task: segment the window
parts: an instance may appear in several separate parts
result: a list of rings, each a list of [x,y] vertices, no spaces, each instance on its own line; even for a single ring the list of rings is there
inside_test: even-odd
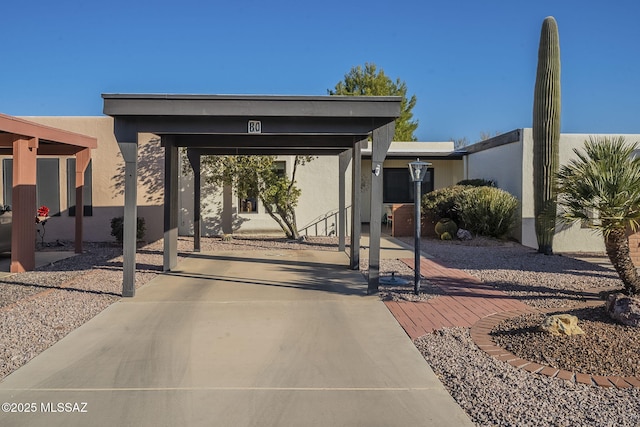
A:
[[[249,197],[239,199],[239,209],[240,213],[258,213],[258,196],[257,192],[253,192],[255,193],[249,195]],[[286,175],[286,161],[276,161],[274,163],[273,170],[278,178],[284,178]],[[253,188],[257,187],[257,185],[254,185]]]
[[[383,203],[414,203],[414,184],[411,179],[408,167],[404,168],[387,168],[383,170]],[[420,188],[423,195],[433,190],[433,176],[434,172],[432,168],[429,168]]]
[[[277,161],[275,162],[274,163],[274,171],[276,175],[280,178],[284,178],[286,175],[286,162],[284,161]]]
[[[36,200],[37,206],[47,206],[50,211],[50,216],[60,216],[60,197],[59,174],[59,159],[55,158],[37,158],[37,165],[36,192]],[[4,205],[12,205],[12,180],[13,176],[12,159],[3,159],[3,187]]]
[[[74,158],[67,158],[67,196],[68,216],[75,216],[76,208],[76,159]],[[91,159],[86,170],[85,170],[83,194],[83,216],[92,216],[92,163]]]
[[[244,198],[240,199],[240,212],[243,213],[256,213],[257,211],[257,197],[246,197],[248,198]]]

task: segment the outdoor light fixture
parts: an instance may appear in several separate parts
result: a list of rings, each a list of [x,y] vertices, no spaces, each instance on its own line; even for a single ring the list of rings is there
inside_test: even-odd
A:
[[[381,168],[380,164],[377,164],[373,170],[372,171],[372,172],[376,177],[379,176],[381,169]]]
[[[417,160],[408,164],[411,176],[412,181],[421,183],[426,175],[427,170],[431,163],[423,162],[418,159]]]
[[[419,292],[421,274],[420,271],[420,245],[421,223],[421,184],[428,171],[428,167],[431,166],[431,163],[423,162],[418,158],[417,160],[408,164],[411,179],[414,183],[414,222],[415,226],[414,231],[415,235],[414,240],[414,292],[417,296]]]

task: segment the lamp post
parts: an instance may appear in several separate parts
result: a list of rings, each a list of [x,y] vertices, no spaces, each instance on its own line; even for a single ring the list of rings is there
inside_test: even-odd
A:
[[[415,226],[414,231],[414,295],[418,295],[419,291],[421,274],[420,271],[420,245],[421,223],[421,184],[431,163],[423,162],[418,158],[417,160],[408,164],[411,179],[414,183],[414,222]]]

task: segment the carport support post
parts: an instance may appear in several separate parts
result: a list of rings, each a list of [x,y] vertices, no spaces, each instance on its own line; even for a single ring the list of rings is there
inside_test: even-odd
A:
[[[392,140],[395,127],[395,121],[381,127],[374,129],[372,141],[372,173],[370,219],[369,271],[368,294],[374,294],[378,292],[379,280],[380,254],[381,223],[382,215],[383,191],[383,163]]]
[[[350,268],[354,270],[359,270],[360,256],[361,219],[361,194],[360,190],[361,182],[361,149],[362,141],[354,144],[352,152],[352,188],[351,201],[352,199],[351,222],[350,251]]]
[[[200,153],[192,149],[187,149],[187,156],[194,173],[194,203],[193,216],[194,238],[194,252],[200,252],[201,248],[201,158]]]
[[[85,172],[91,159],[91,151],[87,148],[76,153],[76,176],[75,187],[76,194],[75,225],[75,253],[79,254],[83,252],[83,231],[84,209],[84,201],[83,197],[85,181],[84,183]]]
[[[162,136],[162,142],[165,148],[164,189],[164,247],[163,270],[168,272],[177,265],[177,248],[178,224],[178,148],[174,143],[173,138],[168,136]]]
[[[338,222],[337,227],[339,242],[339,251],[344,253],[346,246],[345,242],[346,224],[346,190],[346,174],[349,162],[350,162],[352,149],[350,149],[339,154],[339,201]]]
[[[13,219],[12,230],[10,271],[15,273],[35,270],[35,218],[37,214],[36,209],[36,180],[37,150],[39,142],[37,138],[18,139],[13,142],[13,160],[12,215]]]
[[[135,292],[136,241],[137,227],[137,155],[138,147],[136,142],[118,142],[125,164],[125,198],[124,213],[123,236],[123,286],[122,297],[133,297]]]

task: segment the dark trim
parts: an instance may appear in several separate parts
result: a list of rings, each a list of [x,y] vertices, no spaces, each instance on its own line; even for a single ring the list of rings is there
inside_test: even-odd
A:
[[[522,133],[522,129],[518,129],[511,131],[477,143],[461,148],[466,152],[463,154],[470,154],[475,153],[508,144],[520,141]]]
[[[410,155],[402,154],[404,155],[395,156],[392,154],[387,154],[386,160],[402,160],[413,161],[418,157],[422,160],[462,160],[466,153],[454,152],[443,156],[441,155],[427,155],[420,153],[415,153],[414,155]],[[367,154],[362,156],[363,159],[371,159],[371,154]]]
[[[287,117],[343,117],[356,118],[360,117],[394,119],[400,115],[400,105],[401,97],[387,96],[380,97],[370,96],[284,96],[262,95],[192,95],[170,94],[101,94],[104,101],[103,113],[112,116],[134,116],[147,115],[170,116],[231,116],[250,117],[254,116]]]

